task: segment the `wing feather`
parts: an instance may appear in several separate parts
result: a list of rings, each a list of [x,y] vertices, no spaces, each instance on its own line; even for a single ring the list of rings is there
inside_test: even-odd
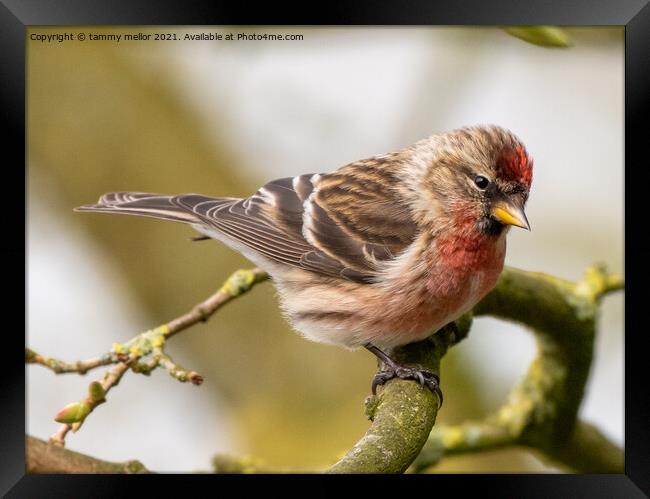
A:
[[[270,181],[249,198],[213,198],[195,194],[172,196],[134,192],[117,192],[104,194],[97,204],[80,207],[78,211],[97,211],[132,214],[202,225],[212,232],[220,233],[279,263],[297,267],[326,276],[343,278],[362,283],[372,282],[378,273],[380,262],[393,258],[412,243],[416,235],[416,226],[407,205],[403,201],[394,186],[399,184],[395,166],[395,155],[386,155],[350,164],[330,174],[308,174]]]
[[[266,184],[249,198],[213,205],[197,198],[181,197],[178,202],[190,208],[209,226],[224,233],[269,258],[327,276],[340,277],[359,282],[371,282],[378,273],[380,262],[391,259],[407,248],[414,240],[417,230],[409,209],[393,186],[398,185],[392,156],[352,163],[330,174],[309,174],[275,180]]]

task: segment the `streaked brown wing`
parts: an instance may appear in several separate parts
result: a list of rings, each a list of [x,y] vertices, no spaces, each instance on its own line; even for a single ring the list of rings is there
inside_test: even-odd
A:
[[[416,228],[405,203],[401,202],[394,187],[399,182],[390,168],[395,165],[385,156],[351,164],[329,174],[309,174],[275,180],[266,184],[249,198],[213,198],[195,194],[172,196],[144,193],[122,192],[108,193],[101,197],[97,204],[78,207],[77,211],[89,211],[128,214],[157,218],[205,226],[241,243],[271,260],[331,277],[341,277],[357,282],[372,282],[378,271],[378,262],[391,259],[407,247],[415,238]]]
[[[398,180],[389,170],[382,168],[382,160],[372,159],[348,165],[332,173],[324,174],[309,174],[275,180],[268,183],[247,199],[226,201],[195,195],[178,196],[174,201],[191,210],[206,224],[237,240],[273,260],[331,277],[343,277],[356,282],[371,282],[378,272],[378,262],[392,258],[406,248],[415,238],[416,228],[407,206],[400,202],[397,192],[392,188]]]
[[[305,217],[303,232],[307,240],[320,250],[342,262],[345,266],[363,272],[374,272],[379,261],[392,259],[413,242],[417,229],[408,205],[401,199],[395,187],[400,183],[393,169],[388,168],[386,160],[370,159],[348,165],[332,173],[319,176],[316,180],[314,191],[304,206],[309,216]]]
[[[299,232],[292,230],[287,230],[275,220],[266,216],[261,209],[265,202],[263,198],[262,189],[254,195],[245,199],[223,199],[206,197],[196,194],[189,194],[177,196],[174,201],[195,214],[198,222],[214,229],[262,254],[266,257],[278,262],[290,265],[298,266],[303,255],[314,249],[304,239]]]

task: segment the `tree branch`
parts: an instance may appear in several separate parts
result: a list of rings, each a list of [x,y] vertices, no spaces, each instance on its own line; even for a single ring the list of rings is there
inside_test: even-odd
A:
[[[583,279],[576,283],[540,273],[527,272],[510,268],[505,269],[496,287],[474,310],[476,315],[488,315],[522,323],[531,328],[537,340],[538,352],[522,381],[514,388],[505,404],[495,413],[482,422],[470,423],[454,427],[441,427],[434,430],[413,465],[414,471],[421,471],[435,464],[445,455],[470,452],[508,445],[522,445],[539,451],[557,464],[567,466],[579,472],[621,473],[623,452],[587,423],[577,423],[577,413],[582,400],[592,360],[599,302],[606,294],[623,288],[623,280],[620,276],[608,275],[604,267],[597,265],[588,269]]]
[[[421,471],[435,464],[445,456],[515,445],[524,446],[559,464],[580,472],[619,473],[623,471],[622,450],[608,440],[593,426],[576,419],[591,365],[599,302],[605,294],[624,288],[621,276],[609,275],[601,265],[587,270],[583,279],[576,283],[543,274],[506,268],[494,290],[473,310],[476,315],[489,315],[522,323],[531,328],[537,340],[538,353],[522,381],[517,385],[501,408],[483,421],[432,429],[437,415],[439,401],[430,391],[414,382],[396,379],[386,383],[379,396],[366,399],[366,411],[372,423],[365,435],[347,454],[327,471],[334,473],[401,473],[412,464],[413,471]],[[128,368],[145,373],[164,363],[172,375],[184,381],[191,380],[192,373],[173,363],[160,349],[166,338],[208,317],[222,305],[268,277],[264,272],[256,270],[236,272],[220,291],[185,315],[115,348],[121,368],[121,373],[112,373],[117,382]],[[394,354],[400,362],[428,368],[439,374],[440,360],[448,348],[464,338],[471,326],[472,314],[466,314],[457,323],[458,329],[444,328],[424,341],[397,349]],[[34,471],[65,472],[103,468],[104,464],[113,466],[114,472],[129,472],[128,464],[108,463],[78,454],[55,454],[52,446],[28,436],[28,455],[33,463],[42,463],[27,468]],[[216,462],[215,470],[256,471],[252,461],[229,458]],[[88,400],[99,403],[101,393],[93,390],[91,385]],[[51,360],[42,356],[40,363],[54,369]],[[148,354],[153,354],[147,363],[137,360]]]
[[[122,463],[116,463],[99,460],[61,447],[27,435],[26,440],[26,473],[109,473],[132,474],[152,473],[138,461],[130,461]]]
[[[568,440],[562,445],[546,450],[539,455],[543,460],[547,460],[552,464],[559,464],[563,467],[581,473],[608,473],[617,474],[624,473],[624,453],[622,449],[608,439],[592,424],[582,421],[578,421]]]
[[[372,396],[366,400],[366,413],[373,423],[364,436],[346,455],[329,469],[329,473],[403,473],[419,453],[434,425],[439,407],[439,399],[428,389],[415,382],[395,379],[388,382],[378,397]],[[424,341],[404,346],[392,353],[398,362],[427,368],[439,375],[440,360],[451,346],[466,336],[471,324],[471,314],[458,321],[457,331],[452,328],[444,328]]]

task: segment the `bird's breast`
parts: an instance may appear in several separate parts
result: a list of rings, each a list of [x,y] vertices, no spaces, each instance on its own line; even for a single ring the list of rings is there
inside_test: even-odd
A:
[[[446,304],[445,308],[449,314],[458,316],[470,309],[494,287],[503,268],[506,247],[504,233],[496,237],[476,236],[441,238],[433,247],[433,251],[427,255],[429,272],[426,284],[429,296],[433,303]]]
[[[451,244],[446,242],[413,248],[379,285],[368,285],[322,278],[301,272],[302,278],[279,283],[284,311],[296,329],[312,340],[354,347],[370,342],[388,348],[421,340],[473,307],[494,285],[502,269],[505,252],[505,239],[493,237],[492,241],[470,241],[466,244]]]
[[[470,234],[464,237],[455,236],[437,238],[429,245],[424,247],[419,257],[412,260],[413,265],[404,268],[400,276],[393,284],[390,300],[385,301],[392,306],[385,306],[383,315],[386,327],[386,335],[395,334],[395,338],[391,340],[394,344],[404,344],[422,339],[468,311],[494,287],[503,268],[505,253],[505,234],[495,237],[474,236]]]

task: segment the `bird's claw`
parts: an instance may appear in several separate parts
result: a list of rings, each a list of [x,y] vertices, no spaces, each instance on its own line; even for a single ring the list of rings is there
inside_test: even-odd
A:
[[[392,378],[409,379],[418,381],[421,386],[427,386],[432,392],[438,396],[441,408],[443,401],[443,395],[440,386],[440,377],[428,369],[400,366],[396,366],[377,372],[372,381],[372,394],[376,395],[377,386],[383,385]]]

